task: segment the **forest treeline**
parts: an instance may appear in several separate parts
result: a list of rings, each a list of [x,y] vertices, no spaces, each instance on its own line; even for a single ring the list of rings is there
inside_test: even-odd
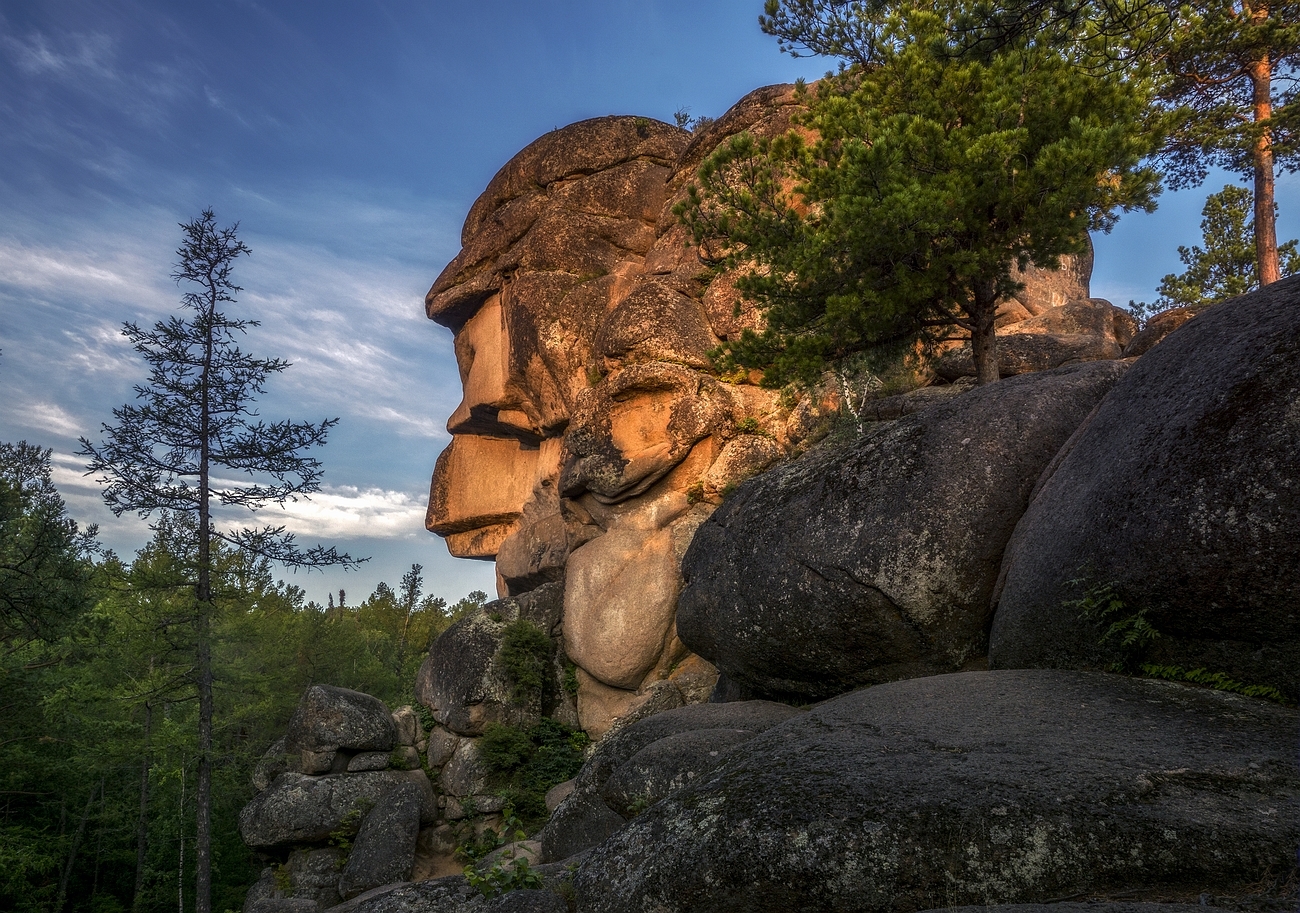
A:
[[[198,706],[194,670],[194,528],[184,515],[164,515],[151,540],[128,561],[98,548],[93,532],[77,529],[50,480],[50,452],[21,442],[0,445],[0,909],[17,911],[140,911],[194,909],[194,800]],[[453,605],[425,593],[421,567],[415,564],[395,587],[382,582],[362,601],[350,605],[342,592],[326,606],[308,600],[302,588],[274,577],[268,561],[220,548],[214,560],[213,615],[214,670],[213,910],[238,909],[260,866],[237,834],[237,813],[252,795],[251,770],[268,745],[282,734],[301,693],[319,681],[367,692],[395,707],[411,702],[416,673],[432,639],[461,615],[485,603],[487,595],[477,590]]]

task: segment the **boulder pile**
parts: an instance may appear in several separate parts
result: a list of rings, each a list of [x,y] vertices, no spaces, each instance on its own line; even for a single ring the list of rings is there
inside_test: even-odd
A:
[[[304,693],[284,737],[273,744],[257,767],[254,781],[259,793],[241,812],[239,826],[244,843],[275,861],[249,893],[245,907],[248,913],[312,913],[380,885],[411,878],[421,829],[435,824],[438,811],[432,784],[420,765],[420,752],[427,748],[416,711],[407,706],[392,712],[377,698],[344,688],[316,684]]]

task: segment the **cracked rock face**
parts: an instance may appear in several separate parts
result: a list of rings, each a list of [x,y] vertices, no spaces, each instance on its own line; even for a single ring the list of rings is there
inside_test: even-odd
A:
[[[904,913],[969,904],[1041,903],[1044,899],[1140,891],[1173,893],[1190,886],[1226,894],[1293,867],[1300,833],[1300,776],[1294,763],[1297,710],[1208,689],[1091,673],[1021,670],[943,675],[886,684],[827,701],[734,747],[720,765],[653,805],[592,851],[576,875],[577,907],[586,913],[668,913],[692,911],[775,913],[804,909]]]
[[[464,398],[447,423],[454,440],[437,460],[426,526],[446,539],[452,555],[496,560],[503,597],[565,578],[563,637],[567,655],[579,665],[578,711],[583,727],[596,733],[630,710],[686,656],[671,623],[681,582],[678,566],[686,542],[726,483],[753,473],[786,451],[776,444],[714,465],[742,421],[751,432],[777,430],[777,394],[750,386],[742,392],[711,377],[708,352],[739,329],[731,307],[706,306],[700,262],[670,212],[705,153],[740,129],[786,129],[791,87],[775,87],[743,101],[729,127],[713,127],[711,145],[683,130],[646,118],[608,117],[581,122],[542,137],[515,156],[494,179],[467,216],[460,255],[448,265],[426,296],[427,315],[453,330]]]
[[[841,446],[825,446],[746,483],[700,527],[683,562],[686,585],[677,612],[677,632],[688,647],[715,664],[731,681],[759,695],[807,700],[828,697],[861,685],[958,670],[984,657],[991,612],[989,605],[1003,551],[1039,477],[1056,453],[1127,368],[1111,361],[1005,380],[892,422],[881,422]]]
[[[1159,633],[1144,658],[1148,662],[1223,673],[1240,682],[1277,687],[1296,700],[1300,692],[1300,433],[1300,277],[1203,310],[1140,358],[1064,453],[1019,525],[1006,555],[989,656],[995,667],[1104,667],[1110,658],[1099,644],[1100,631],[1071,605],[1088,587],[1107,587],[1125,606],[1124,614],[1141,612]]]

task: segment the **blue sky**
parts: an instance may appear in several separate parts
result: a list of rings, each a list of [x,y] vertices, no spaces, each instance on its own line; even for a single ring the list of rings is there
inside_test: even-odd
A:
[[[498,168],[528,142],[552,128],[606,113],[637,114],[670,121],[677,108],[715,117],[754,87],[822,74],[827,61],[789,59],[756,26],[761,0],[589,0],[585,2],[261,3],[223,0],[201,3],[0,2],[0,440],[28,439],[54,449],[57,483],[76,519],[100,523],[102,540],[127,557],[149,537],[144,521],[109,515],[75,453],[78,435],[92,437],[146,374],[119,334],[123,320],[151,323],[174,312],[180,293],[169,279],[181,223],[211,205],[223,225],[237,220],[253,255],[239,263],[236,280],[245,290],[230,314],[261,319],[246,348],[294,362],[261,402],[266,418],[342,419],[320,455],[326,470],[323,492],[281,518],[305,542],[325,542],[373,559],[358,571],[290,576],[316,599],[343,586],[357,602],[382,579],[394,584],[411,562],[424,564],[427,590],[453,600],[474,588],[494,591],[491,564],[453,559],[422,524],[429,474],[447,438],[443,424],[460,397],[449,333],[423,317],[422,295],[457,249],[463,215]],[[1199,213],[1205,194],[1223,186],[1222,175],[1202,189],[1166,195],[1157,215],[1125,217],[1112,235],[1098,238],[1093,293],[1120,303],[1151,298],[1162,274],[1180,269],[1175,247],[1199,241]],[[1300,182],[1287,175],[1278,181],[1282,239],[1300,234]]]

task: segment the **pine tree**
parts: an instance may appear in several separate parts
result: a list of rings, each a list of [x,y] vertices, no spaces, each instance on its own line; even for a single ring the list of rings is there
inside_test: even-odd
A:
[[[1166,274],[1159,287],[1160,298],[1148,309],[1156,311],[1178,306],[1193,306],[1207,304],[1244,294],[1260,288],[1255,239],[1255,224],[1252,218],[1252,194],[1247,189],[1227,184],[1220,192],[1209,196],[1202,211],[1202,247],[1178,246],[1179,258],[1187,269],[1182,274]],[[1293,240],[1278,246],[1282,276],[1300,272],[1300,258],[1297,254],[1297,241]]]
[[[1167,153],[1171,164],[1171,185],[1175,187],[1201,183],[1211,165],[1224,168],[1253,182],[1255,270],[1261,287],[1282,277],[1282,261],[1276,235],[1275,169],[1300,169],[1300,101],[1297,97],[1297,67],[1300,63],[1300,0],[1215,0],[1180,6],[1158,52],[1167,76],[1161,98],[1173,109],[1180,122]]]
[[[1081,68],[1069,54],[1031,40],[1013,42],[991,54],[963,54],[956,13],[860,4],[857,37],[872,44],[860,62],[820,82],[800,123],[818,136],[810,145],[796,132],[769,142],[741,134],[706,160],[686,203],[677,209],[706,256],[725,268],[748,268],[736,287],[762,308],[767,327],[761,335],[748,331],[721,354],[721,367],[763,368],[765,385],[814,381],[830,362],[886,341],[953,324],[968,332],[980,384],[998,379],[995,322],[997,303],[1016,290],[1012,266],[1056,266],[1061,255],[1082,251],[1088,229],[1109,229],[1119,210],[1152,208],[1159,179],[1139,162],[1157,142],[1143,119],[1149,102],[1145,84]]]
[[[80,454],[89,458],[88,472],[98,474],[107,505],[117,516],[130,511],[144,517],[169,511],[190,516],[194,522],[194,675],[199,704],[198,773],[196,788],[196,913],[211,913],[211,821],[213,685],[212,648],[214,539],[249,554],[300,568],[355,564],[351,556],[318,546],[302,550],[283,526],[218,528],[213,508],[257,509],[268,504],[282,504],[318,490],[321,474],[320,462],[302,452],[323,443],[336,418],[317,423],[263,422],[252,405],[270,377],[289,367],[284,360],[253,358],[238,347],[238,338],[259,322],[228,317],[220,310],[241,290],[232,280],[233,261],[251,251],[237,236],[238,225],[220,229],[210,208],[197,219],[181,225],[184,238],[172,278],[189,286],[181,301],[187,317],[174,316],[146,330],[127,322],[122,331],[150,367],[149,383],[134,387],[139,403],[114,409],[115,425],[102,425],[104,440],[98,446],[82,437]],[[224,476],[244,476],[236,483],[213,476],[216,469]]]

